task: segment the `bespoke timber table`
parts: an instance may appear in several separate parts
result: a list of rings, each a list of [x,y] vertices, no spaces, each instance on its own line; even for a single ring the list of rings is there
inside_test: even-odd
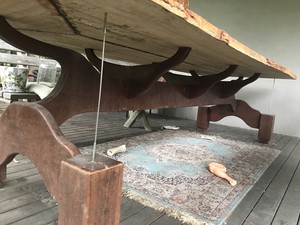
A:
[[[243,101],[235,99],[235,94],[243,87],[259,78],[297,79],[295,75],[287,69],[253,51],[187,8],[175,0],[0,0],[0,38],[22,50],[57,60],[62,68],[62,74],[57,85],[47,98],[33,103],[15,102],[9,105],[0,118],[0,182],[6,179],[6,165],[20,152],[31,159],[39,170],[49,191],[59,202],[59,225],[94,224],[100,225],[119,224],[120,204],[123,165],[119,162],[97,155],[94,161],[91,156],[81,155],[78,149],[64,137],[58,126],[75,114],[97,110],[99,83],[102,60],[99,56],[102,50],[104,15],[107,14],[107,24],[105,58],[133,63],[132,66],[115,64],[108,60],[103,63],[103,79],[100,111],[121,111],[193,106],[199,106],[197,125],[202,130],[208,129],[209,121],[216,121],[228,115],[238,116],[251,127],[258,129],[258,139],[266,144],[270,139],[273,130],[274,116],[262,114]],[[187,72],[189,75],[179,75],[173,71]],[[224,79],[232,76],[230,81]]]

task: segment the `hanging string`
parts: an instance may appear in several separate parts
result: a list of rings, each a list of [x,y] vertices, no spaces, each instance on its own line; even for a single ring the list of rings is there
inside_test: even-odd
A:
[[[104,18],[103,38],[102,49],[101,65],[100,76],[99,90],[98,99],[97,112],[96,121],[95,132],[93,149],[92,154],[92,162],[95,162],[96,146],[97,139],[98,133],[98,128],[100,109],[101,102],[102,86],[103,75],[104,57],[105,48],[106,38],[107,20],[107,13],[105,13]]]
[[[273,97],[273,96],[275,84],[275,77],[273,80],[273,83],[271,95],[270,103],[268,111],[269,115],[270,113],[272,105]]]

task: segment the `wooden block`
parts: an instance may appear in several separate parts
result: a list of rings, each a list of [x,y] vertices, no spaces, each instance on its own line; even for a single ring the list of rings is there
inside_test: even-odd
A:
[[[259,130],[258,134],[259,142],[267,144],[270,140],[273,132],[274,123],[275,119],[275,117],[276,116],[272,115],[261,114],[261,117],[259,126]]]
[[[123,165],[122,163],[100,155],[96,155],[95,162],[91,162],[91,155],[82,155],[80,154],[66,161],[61,162],[60,188],[59,209],[58,223],[61,225],[66,225],[70,224],[75,225],[120,225],[120,211],[121,203],[122,183]]]
[[[198,107],[197,120],[197,128],[201,130],[202,131],[206,131],[208,129],[209,125],[208,110],[210,109],[207,107]]]
[[[4,186],[3,185],[3,180],[7,179],[6,178],[7,170],[6,164],[2,164],[4,165],[0,165],[0,187]]]

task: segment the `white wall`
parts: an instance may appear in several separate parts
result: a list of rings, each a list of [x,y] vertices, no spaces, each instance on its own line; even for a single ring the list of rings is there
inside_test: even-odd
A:
[[[273,79],[260,79],[245,87],[236,95],[238,99],[244,100],[254,108],[263,113],[272,114],[276,115],[274,132],[294,136],[300,137],[300,33],[300,2],[296,0],[228,0],[224,1],[216,0],[190,0],[190,9],[197,13],[218,27],[223,29],[236,39],[266,57],[271,59],[288,68],[298,75],[299,79],[295,80],[284,80],[276,79],[273,90]],[[186,108],[173,111],[169,110],[164,110],[169,114],[186,118],[196,119],[196,108]],[[226,125],[250,128],[244,122],[235,117],[229,117],[218,122]]]

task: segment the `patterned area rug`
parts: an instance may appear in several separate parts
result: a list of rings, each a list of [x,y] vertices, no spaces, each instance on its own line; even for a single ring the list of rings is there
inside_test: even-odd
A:
[[[209,136],[205,136],[198,133],[180,130],[176,131],[165,130],[148,134],[120,140],[97,145],[97,152],[100,154],[110,148],[116,147],[125,144],[127,148],[126,152],[117,154],[111,158],[124,162],[125,166],[123,188],[125,195],[146,205],[165,212],[170,215],[183,221],[194,225],[211,224],[221,224],[254,184],[269,165],[278,155],[280,151],[262,146],[246,144],[241,142],[226,140],[219,137]],[[237,180],[238,184],[233,187],[228,184],[227,181],[215,176],[208,171],[207,166],[211,162],[218,162],[224,164],[227,168],[227,174]],[[83,154],[90,154],[93,147],[84,147],[80,149]]]

